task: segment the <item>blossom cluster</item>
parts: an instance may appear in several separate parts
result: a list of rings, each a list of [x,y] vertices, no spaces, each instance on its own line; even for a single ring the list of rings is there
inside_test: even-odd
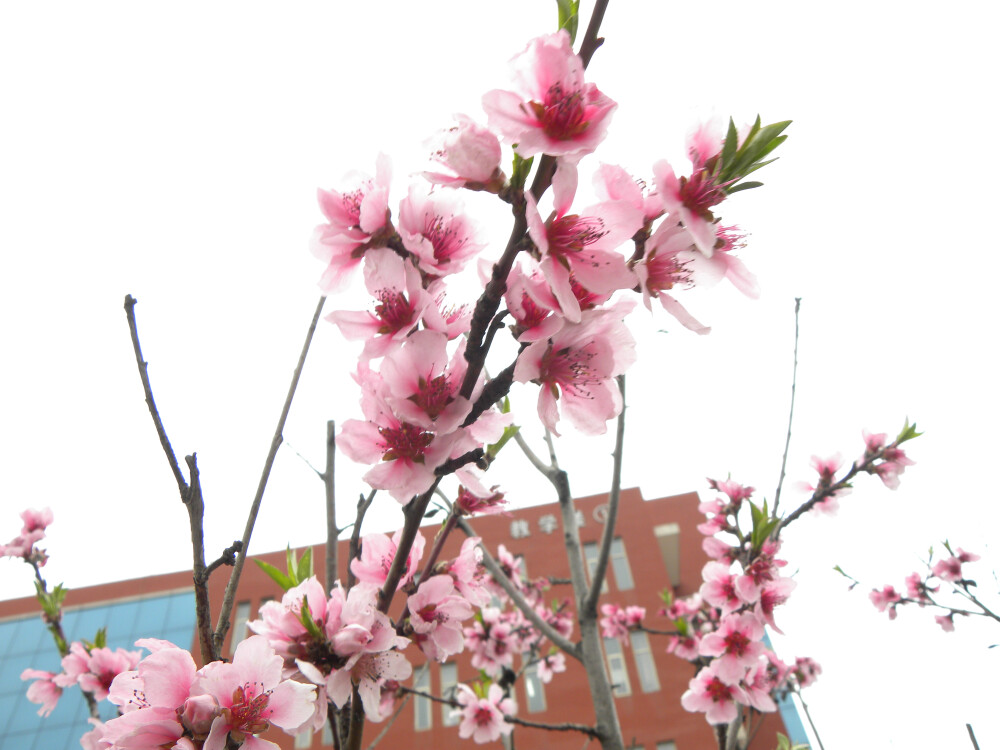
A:
[[[957,547],[953,550],[946,541],[945,547],[949,555],[936,561],[928,560],[926,573],[914,572],[905,578],[905,593],[900,593],[890,584],[880,589],[873,589],[869,594],[869,599],[879,612],[886,612],[891,620],[896,619],[898,606],[914,604],[921,608],[930,606],[944,612],[934,617],[936,623],[946,632],[953,632],[955,616],[981,615],[997,619],[996,615],[971,592],[976,582],[968,577],[962,565],[980,560],[979,555]],[[942,588],[957,597],[962,606],[954,606],[941,600]]]
[[[655,298],[688,329],[708,332],[672,295],[677,290],[727,277],[746,293],[756,294],[756,282],[732,252],[743,244],[739,230],[722,226],[713,211],[730,193],[759,183],[736,184],[785,138],[779,134],[788,123],[724,133],[703,126],[689,140],[692,171],[680,177],[665,160],[655,163],[653,187],[647,187],[619,166],[602,165],[593,176],[598,203],[575,209],[579,163],[603,141],[617,104],[584,77],[584,67],[565,30],[535,39],[511,61],[513,86],[484,94],[485,127],[466,115],[456,115],[455,125],[432,139],[434,170],[422,173],[432,186],[410,185],[394,213],[391,205],[392,171],[388,156],[378,157],[374,176],[352,173],[341,188],[319,191],[319,202],[326,221],[315,229],[311,249],[327,265],[319,285],[328,293],[345,287],[359,267],[372,302],[370,310],[339,310],[328,316],[347,338],[365,341],[355,378],[360,388],[363,419],[344,422],[337,446],[352,459],[372,466],[364,480],[403,503],[428,490],[445,464],[474,454],[498,439],[510,419],[492,406],[505,393],[488,388],[481,361],[493,340],[463,338],[477,324],[471,307],[450,302],[449,282],[478,258],[486,290],[506,305],[494,325],[508,328],[520,350],[506,370],[514,382],[539,384],[537,410],[542,423],[555,435],[563,417],[585,434],[600,434],[623,407],[614,379],[635,362],[634,339],[622,321],[635,305],[630,299],[611,299],[617,293],[640,292],[647,308]],[[499,258],[458,196],[461,188],[494,193],[512,205],[524,224]],[[552,211],[545,217],[535,191],[524,189],[526,160],[540,154],[551,160]],[[504,143],[513,146],[516,158],[512,178],[500,169]]]
[[[8,556],[21,559],[37,567],[43,566],[47,560],[47,556],[44,550],[39,549],[35,546],[45,537],[45,530],[53,521],[53,513],[48,507],[40,511],[31,509],[27,509],[20,514],[23,522],[20,534],[8,543],[0,546],[0,557]]]

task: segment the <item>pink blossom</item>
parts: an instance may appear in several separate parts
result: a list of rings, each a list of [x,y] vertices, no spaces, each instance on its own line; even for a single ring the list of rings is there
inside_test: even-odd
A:
[[[417,265],[425,272],[438,277],[458,273],[485,245],[475,240],[478,230],[475,224],[464,215],[461,203],[453,194],[445,192],[429,195],[412,185],[408,195],[400,205],[399,230],[404,246],[414,255]]]
[[[443,662],[448,656],[462,652],[464,646],[463,630],[460,622],[473,615],[473,606],[463,597],[456,594],[452,579],[449,575],[435,575],[421,582],[416,592],[410,596],[408,602],[411,626],[415,632],[430,639],[434,645],[434,658]]]
[[[738,714],[737,703],[748,704],[749,700],[744,690],[736,685],[724,681],[717,673],[717,663],[713,662],[710,666],[702,668],[689,684],[689,688],[681,697],[682,706],[687,710],[693,712],[705,712],[707,721],[711,724],[725,724],[734,720]]]
[[[380,154],[376,162],[376,175],[374,179],[359,173],[353,173],[344,178],[349,186],[342,191],[320,189],[318,193],[320,207],[328,222],[315,228],[311,242],[312,253],[329,265],[320,280],[320,287],[326,292],[340,291],[349,282],[351,273],[360,263],[369,246],[378,246],[377,236],[388,222],[388,196],[391,177],[391,165],[387,156]]]
[[[489,127],[500,134],[510,143],[516,143],[519,154],[526,158],[543,152],[555,156],[582,155],[592,152],[605,137],[609,119],[617,104],[597,89],[596,85],[584,82],[584,67],[580,58],[573,53],[568,33],[563,30],[554,34],[533,39],[524,51],[511,60],[514,91],[493,90],[483,96],[483,107],[487,114]]]
[[[346,420],[337,439],[338,448],[354,461],[375,465],[364,475],[364,479],[371,487],[387,490],[394,499],[405,505],[413,496],[427,491],[434,482],[434,469],[446,460],[461,434],[457,432],[446,435],[436,435],[422,427],[402,420],[395,415],[386,400],[388,391],[379,375],[370,371],[364,363],[359,363],[357,379],[362,386],[362,407],[366,420]]]
[[[815,683],[822,671],[820,666],[814,659],[807,657],[797,657],[793,669],[794,675],[801,688],[807,687]]]
[[[745,234],[740,231],[738,227],[715,224],[712,229],[715,241],[715,251],[710,257],[692,248],[678,253],[678,259],[686,264],[692,284],[702,287],[710,287],[726,279],[739,291],[753,300],[760,297],[760,288],[756,277],[733,252],[745,247]]]
[[[736,577],[730,572],[729,567],[723,563],[715,562],[709,562],[704,567],[702,573],[703,583],[699,592],[703,599],[710,604],[721,609],[724,615],[738,609],[746,603],[740,596],[736,587]]]
[[[643,257],[632,265],[642,291],[644,305],[651,310],[651,299],[658,299],[662,307],[685,327],[699,334],[708,334],[711,329],[703,325],[688,312],[685,307],[668,292],[675,287],[684,288],[692,286],[689,257],[682,255],[692,247],[692,239],[686,229],[675,222],[665,221],[647,241]]]
[[[741,615],[731,614],[723,619],[717,631],[706,635],[702,640],[700,646],[700,655],[718,657],[713,663],[716,667],[715,674],[724,681],[734,684],[742,680],[748,669],[754,666],[760,656],[765,653],[766,648],[761,641],[764,635],[764,628],[760,619],[754,614],[746,613]]]
[[[755,667],[747,675],[743,683],[746,693],[749,705],[761,712],[773,712],[778,709],[770,694],[774,684],[769,674],[769,663],[766,658],[760,659]]]
[[[464,355],[466,341],[462,338],[450,357],[447,350],[448,340],[446,334],[428,330],[414,331],[398,348],[388,354],[382,364],[381,373],[388,390],[386,400],[400,420],[434,432],[440,435],[456,431],[471,409],[471,402],[458,394],[467,366]]]
[[[789,578],[779,578],[764,584],[754,610],[755,614],[767,623],[774,630],[779,633],[784,633],[775,623],[773,613],[775,607],[785,602],[796,585],[795,581]]]
[[[755,490],[755,487],[745,486],[740,484],[730,479],[722,480],[717,480],[708,478],[709,488],[721,492],[729,498],[729,502],[734,510],[739,509],[742,501],[750,498]]]
[[[505,512],[507,501],[503,492],[498,490],[497,484],[487,489],[470,469],[464,468],[455,473],[463,483],[459,488],[455,502],[458,509],[466,515],[490,515]]]
[[[691,661],[698,659],[700,655],[700,643],[701,635],[697,633],[691,633],[685,636],[675,635],[670,637],[666,649],[667,653],[671,653],[680,658]]]
[[[398,529],[391,538],[383,534],[370,534],[363,537],[360,557],[351,561],[351,570],[360,581],[380,587],[384,584],[397,553],[398,545],[401,539],[402,529]],[[416,573],[426,542],[422,534],[418,531],[412,545],[401,577],[397,589],[408,584]]]
[[[453,116],[457,124],[439,133],[430,140],[428,144],[432,150],[431,158],[446,169],[446,173],[424,172],[423,176],[433,183],[476,190],[488,190],[496,193],[503,186],[504,176],[500,170],[501,150],[499,139],[488,129],[479,125],[465,115],[457,114]]]
[[[917,601],[922,607],[931,601],[928,595],[929,592],[936,592],[939,588],[930,588],[918,572],[913,572],[905,578],[905,582],[907,591],[907,598]]]
[[[526,216],[529,234],[541,255],[539,267],[560,307],[563,315],[571,322],[579,322],[582,307],[573,287],[573,279],[588,292],[600,295],[608,295],[617,290],[635,286],[635,277],[617,248],[642,226],[642,214],[623,203],[609,202],[587,208],[579,215],[569,213],[573,195],[556,195],[556,212],[543,223],[532,194],[526,193]]]
[[[954,632],[955,627],[954,626],[953,613],[949,613],[951,614],[935,616],[935,622],[946,632]]]
[[[461,707],[462,719],[459,728],[459,736],[464,739],[471,738],[478,744],[495,741],[502,735],[509,735],[514,727],[503,719],[505,715],[513,715],[516,711],[516,703],[510,698],[505,698],[499,684],[490,684],[486,697],[480,698],[467,686],[463,684],[457,686],[456,698]]]
[[[559,303],[553,295],[547,283],[537,270],[527,274],[521,265],[515,265],[507,281],[507,287],[504,297],[507,308],[516,323],[511,328],[513,334],[518,341],[529,343],[547,339],[553,335],[563,326],[565,318],[561,315]]]
[[[540,659],[537,663],[536,667],[538,676],[541,682],[548,684],[553,679],[554,673],[560,673],[566,671],[565,655],[561,652],[554,652]]]
[[[492,595],[486,585],[488,577],[482,563],[483,553],[479,546],[481,539],[477,537],[469,537],[463,541],[459,555],[452,561],[444,566],[446,572],[452,576],[456,590],[475,606],[482,607],[490,601]]]
[[[28,687],[27,694],[28,701],[42,705],[38,712],[38,716],[48,716],[55,708],[62,692],[62,688],[53,681],[56,673],[28,668],[23,671],[20,676],[20,680],[36,680]]]
[[[723,186],[717,184],[711,172],[702,168],[696,169],[690,177],[677,177],[672,167],[665,161],[658,161],[653,167],[656,187],[664,208],[672,218],[682,223],[691,236],[692,243],[702,255],[711,259],[715,251],[717,240],[715,223],[717,219],[713,215],[710,209],[724,200],[726,196]]]
[[[344,337],[350,340],[365,340],[362,360],[381,356],[404,340],[418,325],[426,310],[434,304],[433,298],[423,289],[419,272],[409,261],[405,261],[390,249],[380,248],[366,252],[364,275],[366,287],[376,302],[373,312],[363,311],[336,311],[326,316],[327,320],[337,325]]]
[[[896,603],[900,602],[902,598],[891,585],[886,585],[882,591],[874,590],[869,593],[869,598],[874,606],[881,612],[885,612],[888,606],[890,620],[895,619],[896,615]]]
[[[537,406],[540,419],[549,430],[558,435],[556,425],[560,417],[559,402],[564,415],[584,434],[603,434],[607,428],[607,421],[619,413],[622,406],[620,391],[613,379],[627,369],[635,359],[635,342],[622,320],[632,306],[621,303],[609,308],[583,312],[580,323],[566,325],[547,342],[539,341],[530,344],[521,354],[515,367],[514,378],[517,382],[535,381],[541,385]]]
[[[213,662],[202,669],[199,683],[202,690],[214,698],[221,712],[212,723],[210,732],[204,743],[204,750],[224,750],[229,734],[238,742],[243,741],[245,747],[267,748],[274,743],[250,739],[263,732],[272,724],[292,733],[312,716],[316,693],[314,687],[289,680],[281,680],[282,661],[263,636],[251,636],[237,646],[232,663]]]
[[[39,531],[44,532],[48,526],[52,523],[54,517],[51,508],[47,507],[41,510],[27,509],[20,514],[23,522],[22,534],[26,535]]]

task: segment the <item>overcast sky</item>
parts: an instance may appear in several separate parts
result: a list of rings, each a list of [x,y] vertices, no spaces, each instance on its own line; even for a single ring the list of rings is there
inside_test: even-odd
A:
[[[779,161],[761,172],[765,188],[735,195],[720,214],[751,234],[741,258],[761,279],[762,298],[752,302],[725,285],[688,295],[684,301],[714,332],[697,338],[663,315],[632,317],[640,360],[630,377],[625,483],[652,497],[705,489],[705,476],[732,476],[773,496],[787,417],[795,296],[803,297],[795,438],[789,460],[790,480],[810,479],[809,456],[861,452],[861,428],[895,433],[907,416],[928,433],[911,446],[916,461],[894,494],[876,480],[860,481],[836,518],[806,518],[789,529],[784,550],[801,586],[777,617],[788,637],[775,640],[781,656],[813,655],[825,671],[807,697],[827,747],[964,747],[971,721],[984,748],[1000,743],[995,716],[998,629],[961,621],[953,634],[940,633],[929,612],[904,610],[893,624],[830,570],[836,562],[869,585],[902,584],[931,544],[946,539],[984,555],[982,589],[995,593],[997,494],[989,475],[997,450],[995,283],[1000,264],[993,216],[997,205],[995,8],[986,2],[774,3],[611,2],[589,78],[619,104],[605,145],[581,166],[584,182],[600,159],[649,178],[653,162],[666,156],[683,170],[684,136],[702,117],[794,119]],[[121,302],[132,293],[155,394],[178,456],[197,451],[205,489],[207,548],[219,551],[240,534],[318,290],[319,265],[307,252],[307,238],[320,217],[314,189],[336,186],[349,169],[372,171],[379,150],[395,162],[392,206],[424,163],[423,141],[460,111],[482,120],[481,93],[506,84],[506,62],[530,37],[553,30],[556,4],[535,0],[438,2],[430,3],[210,3],[5,4],[0,11],[0,150],[0,305],[3,360],[1,537],[13,537],[23,507],[53,507],[48,576],[71,587],[182,569],[190,564],[186,518],[143,402]],[[327,421],[361,416],[349,374],[358,350],[321,325],[285,433],[290,445],[319,466]],[[283,447],[275,466],[251,551],[319,542],[323,489],[302,459]],[[558,447],[578,496],[608,489],[610,443],[566,438]],[[493,468],[517,504],[550,502],[553,496],[509,450]],[[341,457],[336,484],[345,514],[362,488],[360,468]],[[0,597],[29,595],[28,567],[6,560],[0,575]],[[525,387],[512,394],[531,441],[535,392]],[[372,528],[391,528],[399,514],[387,497]],[[507,229],[497,226],[486,254],[501,250]],[[327,301],[327,310],[352,308],[360,297]]]

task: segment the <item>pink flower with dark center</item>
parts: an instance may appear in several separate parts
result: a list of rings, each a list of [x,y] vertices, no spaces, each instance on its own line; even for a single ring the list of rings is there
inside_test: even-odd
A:
[[[928,586],[919,573],[915,572],[907,576],[905,579],[907,594],[907,598],[917,601],[921,607],[930,602],[929,593],[933,593],[939,591],[938,587],[933,588]]]
[[[653,168],[657,190],[664,207],[671,217],[681,222],[690,234],[694,245],[701,254],[711,259],[715,251],[717,242],[715,225],[716,219],[710,210],[726,198],[724,186],[717,183],[711,173],[703,169],[698,169],[689,177],[677,177],[672,167],[665,161],[655,163]]]
[[[665,221],[647,241],[644,256],[632,265],[642,291],[644,305],[652,311],[651,300],[658,299],[662,307],[685,327],[699,334],[708,334],[711,329],[698,322],[669,292],[675,287],[684,288],[691,286],[690,259],[682,254],[692,247],[692,239],[686,229],[675,222]]]
[[[477,227],[464,215],[460,201],[453,195],[447,192],[428,195],[412,185],[407,198],[400,204],[399,230],[404,246],[414,255],[416,264],[426,273],[439,277],[459,272],[485,245],[476,241]]]
[[[292,733],[313,715],[316,692],[314,687],[289,680],[281,680],[282,660],[261,636],[251,636],[237,646],[232,663],[213,662],[202,669],[199,684],[200,688],[215,699],[221,712],[212,723],[210,732],[204,743],[204,750],[224,750],[228,737],[250,748],[266,748],[274,744],[255,738],[272,724]]]
[[[471,409],[471,402],[458,394],[468,365],[464,359],[465,339],[461,340],[449,356],[447,335],[435,331],[423,330],[413,332],[401,346],[388,354],[382,364],[381,374],[388,391],[386,400],[400,420],[441,435],[456,431]]]
[[[618,414],[622,405],[620,391],[613,379],[624,372],[635,360],[634,340],[622,320],[632,306],[627,300],[608,308],[584,312],[579,324],[567,324],[547,342],[538,341],[531,344],[521,354],[515,367],[514,378],[517,382],[533,381],[539,383],[538,414],[544,425],[554,434],[559,435],[556,425],[560,417],[559,401],[564,415],[584,434],[603,434],[607,428],[607,421]]]
[[[457,686],[456,698],[461,707],[462,719],[459,728],[459,736],[464,739],[471,738],[478,744],[495,741],[502,735],[509,735],[514,727],[503,719],[505,714],[513,715],[516,711],[516,704],[512,699],[504,697],[502,688],[495,683],[490,685],[486,697],[480,698],[467,686],[463,684]]]
[[[447,575],[435,575],[422,582],[415,593],[408,600],[411,626],[415,632],[428,638],[434,643],[434,658],[440,661],[446,660],[448,656],[461,652],[465,646],[461,621],[470,618],[473,613],[473,607],[464,597],[455,594],[452,578]]]
[[[793,668],[794,675],[801,688],[807,687],[815,683],[822,671],[820,665],[814,660],[808,657],[798,657]]]
[[[766,583],[762,587],[754,610],[755,614],[763,620],[775,631],[779,633],[784,633],[775,623],[773,613],[775,607],[785,602],[796,585],[795,581],[789,578],[780,578]]]
[[[688,711],[706,713],[706,719],[711,724],[727,724],[735,719],[738,712],[737,703],[748,704],[749,700],[744,690],[735,684],[731,684],[721,679],[717,673],[716,662],[709,666],[702,668],[689,684],[689,688],[681,697],[682,706]]]
[[[703,582],[699,593],[704,600],[713,606],[720,608],[724,615],[738,609],[747,603],[740,597],[736,585],[736,576],[731,573],[727,564],[716,562],[709,562],[704,567],[702,572]]]
[[[599,295],[609,295],[619,289],[630,289],[636,284],[635,277],[617,248],[631,237],[642,225],[642,213],[623,203],[610,202],[586,208],[581,214],[568,214],[573,198],[571,187],[563,180],[554,184],[555,212],[544,224],[531,193],[526,194],[526,216],[530,236],[541,256],[539,266],[564,316],[571,322],[580,322],[580,293],[574,293],[571,277],[588,292]]]
[[[519,341],[528,343],[546,339],[555,334],[563,325],[565,320],[559,312],[561,307],[537,269],[528,275],[520,265],[515,265],[507,281],[507,287],[504,297],[507,309],[515,320],[515,324],[511,328],[513,334]]]
[[[508,143],[517,144],[517,153],[526,158],[542,152],[556,156],[580,156],[592,152],[605,137],[610,116],[617,105],[597,89],[596,85],[584,82],[584,67],[580,58],[573,52],[568,34],[565,30],[530,41],[525,50],[511,61],[515,91],[493,90],[483,96],[483,107],[487,114],[489,127],[503,136]]]
[[[719,678],[731,684],[735,684],[744,678],[747,670],[755,665],[759,657],[767,651],[762,641],[764,634],[764,628],[760,619],[754,614],[747,613],[740,615],[732,614],[723,619],[718,630],[705,636],[700,643],[700,655],[718,657],[713,663],[716,667],[715,672]]]
[[[953,614],[949,614],[947,615],[943,615],[935,616],[935,622],[946,632],[954,632],[955,627],[954,626]]]
[[[360,557],[351,561],[351,570],[360,581],[380,587],[384,584],[397,553],[398,545],[401,539],[402,529],[395,532],[391,539],[383,534],[370,534],[363,537]],[[397,589],[407,585],[415,575],[425,547],[425,537],[418,531],[412,545]]]
[[[459,510],[466,515],[489,515],[505,512],[507,501],[502,491],[498,491],[498,484],[487,489],[473,472],[466,468],[455,472],[463,483],[459,488],[455,503]]]
[[[374,179],[359,173],[352,173],[344,179],[351,185],[342,192],[334,190],[318,190],[320,207],[328,222],[315,228],[311,242],[312,253],[329,265],[319,283],[325,292],[339,291],[349,282],[351,273],[361,262],[367,248],[384,244],[386,238],[381,238],[388,221],[388,196],[391,177],[391,166],[387,156],[380,154],[376,162],[376,175]]]
[[[423,289],[419,271],[409,262],[404,260],[391,250],[380,248],[367,251],[364,271],[365,285],[375,302],[373,311],[336,311],[326,316],[326,320],[336,324],[346,339],[366,341],[361,359],[366,360],[383,355],[401,342],[418,326],[425,311],[434,304],[433,298]]]

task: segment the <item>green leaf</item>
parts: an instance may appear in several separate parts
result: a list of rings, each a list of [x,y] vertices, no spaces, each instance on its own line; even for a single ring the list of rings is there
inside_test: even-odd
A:
[[[491,458],[495,458],[500,451],[519,431],[520,427],[516,425],[510,425],[505,428],[500,439],[495,443],[488,446],[486,452]]]
[[[918,437],[924,433],[918,432],[917,431],[915,423],[911,425],[907,418],[905,421],[904,427],[897,437],[896,444],[901,444],[907,441]]]
[[[254,562],[259,566],[261,570],[269,576],[277,585],[281,587],[283,591],[287,591],[296,585],[289,576],[284,573],[274,566],[264,561],[254,558]]]
[[[729,163],[737,151],[738,143],[738,133],[734,121],[730,118],[726,137],[723,146],[720,159],[720,163],[723,169]]]
[[[579,0],[556,0],[558,11],[558,29],[565,29],[569,32],[571,43],[574,43],[578,28],[579,12]]]
[[[107,631],[106,627],[105,627],[98,630],[95,636],[93,643],[93,648],[106,648],[107,639],[106,635]]]
[[[323,641],[325,637],[318,625],[311,616],[311,612],[307,600],[305,596],[303,596],[300,612],[300,620],[309,634],[319,641]]]
[[[299,582],[304,581],[313,576],[312,551],[312,547],[307,547],[296,567],[296,577]]]
[[[518,190],[523,190],[527,178],[530,173],[534,157],[524,159],[515,151],[512,167],[511,180],[511,186]]]
[[[726,189],[726,193],[731,195],[731,194],[745,190],[756,188],[762,186],[764,183],[757,181],[749,181],[732,186]]]

